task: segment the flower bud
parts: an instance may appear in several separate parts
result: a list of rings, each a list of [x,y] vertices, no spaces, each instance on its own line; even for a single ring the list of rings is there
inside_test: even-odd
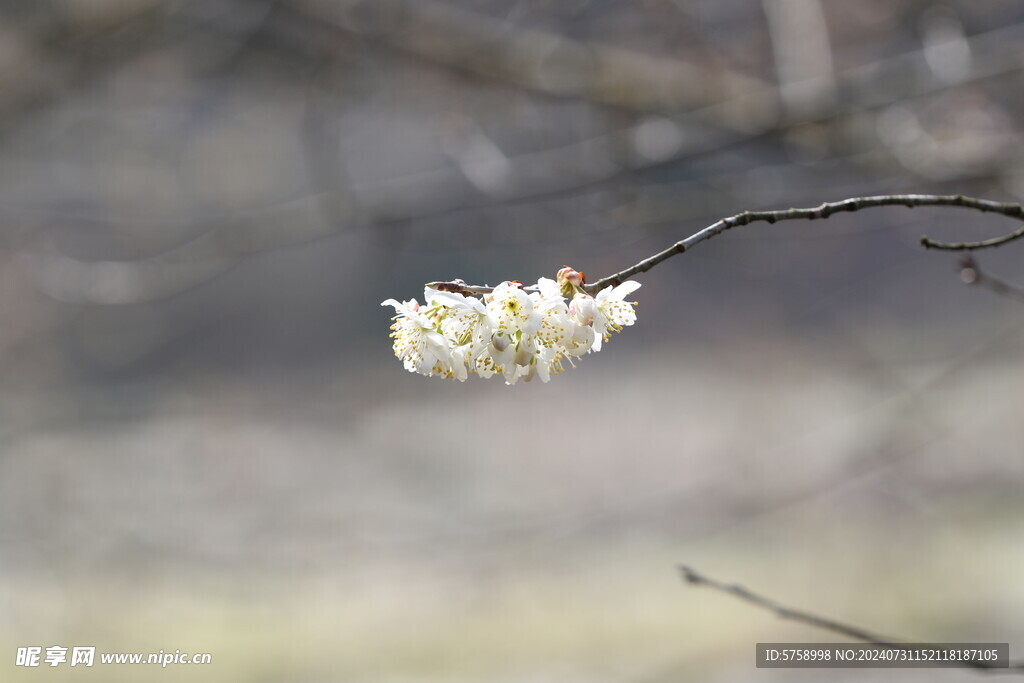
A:
[[[567,297],[572,296],[573,293],[580,290],[585,281],[585,275],[568,266],[566,266],[559,270],[556,276],[557,283],[562,294]]]
[[[491,336],[491,344],[498,352],[504,351],[509,347],[510,340],[503,330],[498,330]]]

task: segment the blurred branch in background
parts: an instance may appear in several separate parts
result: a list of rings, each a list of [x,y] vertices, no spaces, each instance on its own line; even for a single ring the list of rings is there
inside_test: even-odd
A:
[[[914,641],[884,637],[866,630],[808,612],[791,608],[773,600],[752,592],[739,584],[726,584],[703,575],[685,565],[680,565],[679,569],[685,581],[694,586],[706,587],[735,597],[754,606],[774,613],[778,618],[797,622],[867,643],[882,646],[893,646]],[[954,665],[987,673],[1024,672],[1024,662],[1010,662],[1008,667],[995,666],[985,661],[959,660]]]
[[[113,259],[101,259],[94,269],[87,261],[34,244],[32,264],[55,262],[42,270],[41,288],[63,300],[100,303],[155,300],[198,285],[253,255],[360,229],[385,227],[404,235],[417,225],[465,211],[485,212],[537,204],[547,207],[591,193],[605,203],[621,185],[630,194],[613,229],[632,230],[645,225],[686,220],[693,194],[663,195],[654,214],[644,209],[680,169],[695,168],[697,157],[782,133],[781,147],[817,157],[855,148],[850,165],[877,172],[880,164],[950,181],[1014,172],[1007,122],[996,119],[971,126],[945,126],[940,133],[930,134],[927,113],[905,103],[908,96],[940,96],[954,87],[1019,71],[1020,23],[966,37],[952,14],[929,20],[922,49],[834,72],[822,55],[831,48],[818,3],[801,0],[767,10],[781,87],[795,93],[806,86],[823,93],[810,108],[791,103],[785,115],[778,114],[778,91],[757,78],[737,75],[719,64],[705,66],[664,59],[523,27],[448,5],[399,1],[327,3],[299,0],[275,3],[266,20],[248,25],[273,40],[277,49],[295,50],[279,34],[301,31],[357,41],[359,52],[374,57],[382,44],[430,64],[456,67],[542,93],[628,108],[636,121],[562,144],[524,153],[507,147],[492,132],[508,122],[447,114],[448,120],[461,121],[445,136],[448,165],[367,185],[345,173],[345,163],[310,161],[314,195],[186,225],[191,240],[118,267]],[[321,66],[307,73],[313,98],[322,103],[336,96],[330,65],[350,58],[326,38],[302,45]],[[783,33],[796,25],[817,27],[822,39],[793,47]],[[305,154],[337,155],[347,141],[329,147],[320,143],[329,126],[318,125]],[[560,212],[581,236],[608,219],[582,220],[580,211]],[[738,188],[704,204],[710,212],[743,198]],[[536,229],[523,226],[517,239],[522,244],[551,232],[542,219]],[[734,173],[750,162],[741,156],[729,162]],[[640,175],[660,171],[662,177],[653,183]],[[63,273],[68,282],[52,281],[52,273]],[[346,111],[333,106],[335,119]]]
[[[1001,296],[1024,303],[1024,288],[1007,282],[983,271],[972,256],[968,254],[960,262],[961,270],[960,275],[961,279],[965,284],[978,286],[989,290]]]
[[[319,0],[289,0],[293,4],[323,22],[369,40],[378,41],[422,59],[560,97],[582,98],[646,113],[684,111],[707,107],[711,103],[730,103],[715,112],[715,124],[745,131],[762,127],[761,121],[774,118],[775,107],[767,106],[776,91],[770,84],[720,66],[706,67],[595,43],[574,40],[562,35],[519,26],[430,0],[345,0],[336,3]]]
[[[764,0],[763,5],[771,39],[780,94],[789,120],[806,120],[829,115],[835,108],[837,89],[833,68],[832,54],[824,12],[819,0]]]

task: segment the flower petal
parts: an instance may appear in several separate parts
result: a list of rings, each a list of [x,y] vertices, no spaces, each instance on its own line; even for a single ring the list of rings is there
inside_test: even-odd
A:
[[[610,294],[610,298],[620,300],[629,294],[635,291],[641,287],[641,283],[634,281],[627,281],[615,287]]]

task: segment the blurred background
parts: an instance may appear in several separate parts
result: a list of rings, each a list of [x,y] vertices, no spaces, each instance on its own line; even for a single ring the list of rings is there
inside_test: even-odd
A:
[[[754,643],[840,640],[680,581],[677,563],[812,611],[907,640],[1010,642],[1012,655],[1024,649],[1023,304],[960,281],[957,255],[921,250],[917,238],[978,239],[1018,228],[1006,218],[957,209],[893,208],[732,231],[639,277],[638,323],[547,385],[429,379],[406,373],[391,352],[384,299],[420,297],[427,280],[534,281],[568,264],[598,278],[626,267],[723,216],[879,193],[958,193],[1021,202],[1024,8],[1019,2],[752,0],[445,0],[43,0],[0,3],[0,643],[4,680],[149,681],[613,682],[890,679],[891,671],[756,671]],[[211,652],[212,666],[23,669],[13,665],[17,646],[95,646],[99,652]],[[976,255],[984,272],[1024,284],[1023,244]],[[900,671],[902,680],[976,680],[971,672]]]

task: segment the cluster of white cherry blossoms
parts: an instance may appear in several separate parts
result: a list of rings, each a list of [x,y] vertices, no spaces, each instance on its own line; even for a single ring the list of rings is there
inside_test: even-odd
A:
[[[583,289],[584,275],[566,266],[558,272],[557,281],[542,277],[528,292],[519,282],[504,282],[479,297],[459,290],[465,283],[458,280],[446,284],[449,291],[428,285],[424,293],[425,303],[387,299],[381,306],[393,306],[396,312],[391,326],[394,352],[409,372],[465,380],[471,372],[483,377],[501,376],[509,385],[539,377],[544,383],[563,369],[563,361],[575,366],[575,360],[592,351],[597,353],[610,336],[635,322],[634,303],[624,299],[641,286],[633,281],[602,289],[593,297]]]

